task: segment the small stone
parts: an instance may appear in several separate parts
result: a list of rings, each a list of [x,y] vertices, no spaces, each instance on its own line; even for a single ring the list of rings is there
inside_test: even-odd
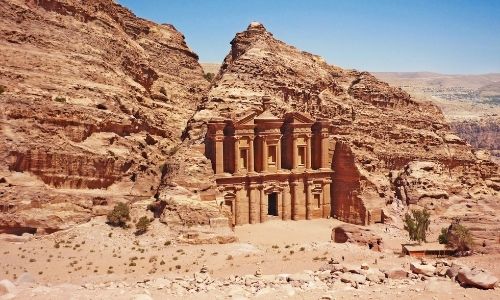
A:
[[[369,268],[368,264],[364,263],[362,264],[361,265],[361,269],[364,270],[368,270]]]
[[[206,264],[204,264],[200,270],[200,273],[207,273],[208,272],[208,268]]]
[[[0,281],[0,296],[11,293],[14,293],[16,289],[15,285],[10,281],[6,279]]]
[[[260,267],[256,270],[256,271],[254,275],[257,277],[261,277],[262,275],[262,271]]]
[[[150,295],[146,294],[136,294],[135,296],[134,294],[133,300],[154,300]]]

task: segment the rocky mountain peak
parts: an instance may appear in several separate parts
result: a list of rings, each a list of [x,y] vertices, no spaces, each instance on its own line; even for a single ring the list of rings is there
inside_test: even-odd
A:
[[[251,22],[247,28],[247,31],[256,31],[263,32],[267,31],[265,27],[262,23],[254,21],[255,22]]]
[[[314,118],[331,119],[329,158],[335,174],[332,179],[333,215],[340,220],[360,224],[367,224],[382,217],[396,222],[406,207],[416,205],[429,206],[452,218],[467,208],[458,199],[481,197],[492,200],[497,193],[487,186],[495,186],[495,180],[484,181],[498,172],[498,166],[475,156],[470,146],[451,133],[440,109],[429,102],[418,101],[402,90],[379,80],[370,73],[344,69],[328,64],[318,56],[302,51],[275,38],[258,23],[235,35],[231,43],[231,49],[211,87],[206,101],[201,104],[191,120],[186,131],[191,140],[200,143],[204,140],[207,120],[213,117],[236,118],[260,107],[264,95],[270,95],[269,112],[280,118],[289,111],[306,112]],[[421,162],[418,166],[426,166],[429,161],[435,164],[425,186],[420,186],[412,179],[415,175],[405,173],[413,162]],[[496,220],[490,219],[484,222],[489,232],[496,230]],[[447,175],[446,183],[440,184]]]

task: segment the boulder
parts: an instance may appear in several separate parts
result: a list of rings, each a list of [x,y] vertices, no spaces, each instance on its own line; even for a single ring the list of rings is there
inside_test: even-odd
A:
[[[411,263],[410,266],[411,271],[416,274],[419,274],[430,277],[433,276],[436,270],[436,269],[434,266],[425,264],[427,265],[425,265],[420,263]]]
[[[446,274],[446,276],[454,280],[458,274],[458,272],[462,269],[468,269],[466,266],[459,264],[455,263],[452,263],[451,267],[447,269]]]
[[[364,275],[351,273],[346,273],[342,274],[341,278],[340,278],[342,282],[347,283],[356,283],[363,284],[366,282],[366,278]]]
[[[133,300],[153,300],[153,299],[150,295],[146,294],[136,294],[135,296],[134,294]]]
[[[488,272],[481,270],[476,269],[470,270],[463,268],[458,271],[457,280],[462,286],[467,287],[474,287],[482,289],[493,289],[498,281],[498,278]]]
[[[0,281],[0,296],[2,296],[10,293],[14,293],[16,289],[15,285],[10,281],[6,279]]]
[[[292,282],[293,281],[305,282],[304,283],[310,282],[314,280],[309,274],[301,273],[296,273],[294,274],[290,274],[288,278],[288,281]]]
[[[351,224],[343,224],[332,229],[331,239],[336,243],[352,243],[367,247],[372,250],[381,252],[383,248],[382,238],[374,233],[369,229],[358,226]]]
[[[390,279],[406,279],[408,276],[408,271],[407,271],[403,269],[395,268],[385,272],[386,277]]]
[[[22,273],[18,278],[15,283],[16,285],[27,284],[35,284],[36,282],[35,278],[29,273]]]
[[[362,275],[365,275],[367,280],[371,282],[378,283],[385,281],[385,274],[380,271],[377,269],[371,269],[364,272],[367,272]]]

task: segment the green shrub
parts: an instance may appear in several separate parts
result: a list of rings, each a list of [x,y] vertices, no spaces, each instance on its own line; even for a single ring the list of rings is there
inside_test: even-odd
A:
[[[161,91],[159,92],[165,96],[167,96],[167,92],[165,88],[165,87],[162,86],[159,91]]]
[[[142,216],[138,221],[136,224],[136,234],[138,235],[143,234],[147,231],[150,224],[150,220],[146,216]]]
[[[448,245],[457,249],[458,252],[461,252],[471,250],[473,245],[473,241],[472,236],[469,229],[462,225],[457,223],[452,225],[448,234]]]
[[[204,77],[207,81],[212,82],[213,78],[214,80],[215,74],[213,73],[206,73],[205,72]]]
[[[130,220],[130,213],[129,208],[125,203],[119,202],[121,203],[116,204],[113,209],[109,214],[108,212],[107,218],[108,224],[112,225],[113,226],[125,227],[128,220]]]
[[[412,214],[406,213],[405,215],[404,224],[405,222],[404,228],[409,234],[410,240],[419,242],[426,241],[426,236],[430,223],[430,212],[425,209],[422,210],[411,210]]]
[[[448,229],[449,228],[445,227],[441,229],[441,233],[438,238],[439,243],[442,244],[448,244]]]
[[[56,102],[65,103],[66,103],[66,98],[59,96],[58,96],[54,99]]]

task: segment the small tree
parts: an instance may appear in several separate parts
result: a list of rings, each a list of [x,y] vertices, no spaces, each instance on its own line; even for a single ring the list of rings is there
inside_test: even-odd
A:
[[[143,234],[147,231],[150,224],[150,220],[145,216],[142,216],[138,221],[136,224],[136,234],[138,235]]]
[[[445,227],[441,229],[441,233],[438,238],[439,243],[442,244],[448,244],[448,229],[449,228]]]
[[[129,208],[125,203],[119,202],[114,206],[113,210],[109,213],[108,212],[107,218],[108,224],[112,225],[113,226],[125,227],[128,220],[130,220],[130,213]]]
[[[462,252],[467,251],[471,249],[473,245],[473,241],[472,236],[469,229],[464,226],[460,224],[456,223],[451,225],[447,237],[448,241],[448,245],[456,248],[458,252]]]
[[[163,87],[160,87],[160,90],[159,90],[161,94],[164,94],[162,95],[167,96],[167,92],[165,88],[166,87],[161,86]]]
[[[215,77],[214,73],[206,73],[205,72],[204,77],[207,81],[212,82],[213,78]]]
[[[413,214],[406,213],[405,215],[404,224],[405,222],[404,228],[409,234],[410,240],[419,242],[426,241],[426,236],[430,222],[430,212],[426,209],[421,210],[412,210],[411,213]]]

